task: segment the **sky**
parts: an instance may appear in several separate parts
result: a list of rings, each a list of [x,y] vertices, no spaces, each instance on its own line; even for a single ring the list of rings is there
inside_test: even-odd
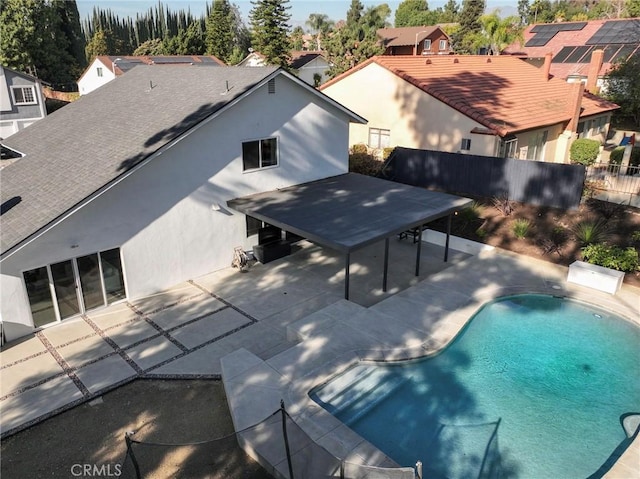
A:
[[[303,26],[311,13],[324,13],[331,19],[335,21],[346,18],[346,13],[350,4],[350,0],[290,0],[291,26]],[[137,13],[144,13],[158,4],[157,0],[76,0],[82,21],[92,12],[94,5],[104,9],[109,9],[116,15],[123,17],[135,17]],[[193,15],[197,17],[205,13],[207,4],[211,5],[212,0],[162,0],[163,5],[174,11],[185,10],[189,9]],[[487,11],[490,12],[498,8],[503,16],[512,15],[517,12],[517,0],[487,0]],[[392,8],[392,14],[389,20],[393,23],[393,17],[400,0],[381,0],[377,1],[361,0],[365,7],[378,5],[385,2]],[[246,22],[252,6],[250,1],[230,1],[238,6]],[[431,0],[427,2],[431,9],[442,7],[447,0]],[[460,5],[462,0],[457,0]]]

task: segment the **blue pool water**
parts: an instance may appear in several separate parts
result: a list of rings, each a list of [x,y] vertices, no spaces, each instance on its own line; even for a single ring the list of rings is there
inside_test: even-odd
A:
[[[477,313],[458,337],[441,353],[430,358],[404,363],[360,363],[311,393],[312,398],[401,465],[412,466],[419,460],[423,462],[425,477],[467,478],[472,477],[531,478],[587,478],[593,474],[600,475],[611,462],[614,451],[621,452],[629,443],[620,422],[621,415],[640,411],[640,328],[620,318],[573,301],[543,295],[523,295],[505,298],[488,304]]]

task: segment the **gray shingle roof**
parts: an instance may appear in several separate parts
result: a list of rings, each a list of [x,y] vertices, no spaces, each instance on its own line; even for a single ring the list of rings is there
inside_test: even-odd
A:
[[[63,108],[3,141],[6,146],[25,154],[23,158],[0,171],[2,209],[0,235],[1,250],[4,254],[169,142],[234,100],[276,71],[277,67],[219,67],[181,68],[177,71],[175,66],[148,66],[142,65]]]

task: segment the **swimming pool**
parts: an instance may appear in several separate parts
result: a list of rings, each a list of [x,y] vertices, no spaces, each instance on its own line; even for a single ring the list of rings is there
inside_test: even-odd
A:
[[[640,361],[640,328],[618,317],[571,300],[543,295],[520,295],[500,299],[484,306],[446,349],[433,357],[405,363],[360,363],[310,393],[313,399],[401,465],[409,467],[422,460],[425,477],[451,477],[585,478],[603,471],[615,450],[619,451],[629,443],[620,422],[621,415],[640,411]]]

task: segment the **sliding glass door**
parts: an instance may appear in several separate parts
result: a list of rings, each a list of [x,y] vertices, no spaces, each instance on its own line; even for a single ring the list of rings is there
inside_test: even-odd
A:
[[[96,308],[102,307],[125,298],[124,278],[119,250],[118,248],[67,260],[28,271],[23,274],[35,327],[66,319]]]

